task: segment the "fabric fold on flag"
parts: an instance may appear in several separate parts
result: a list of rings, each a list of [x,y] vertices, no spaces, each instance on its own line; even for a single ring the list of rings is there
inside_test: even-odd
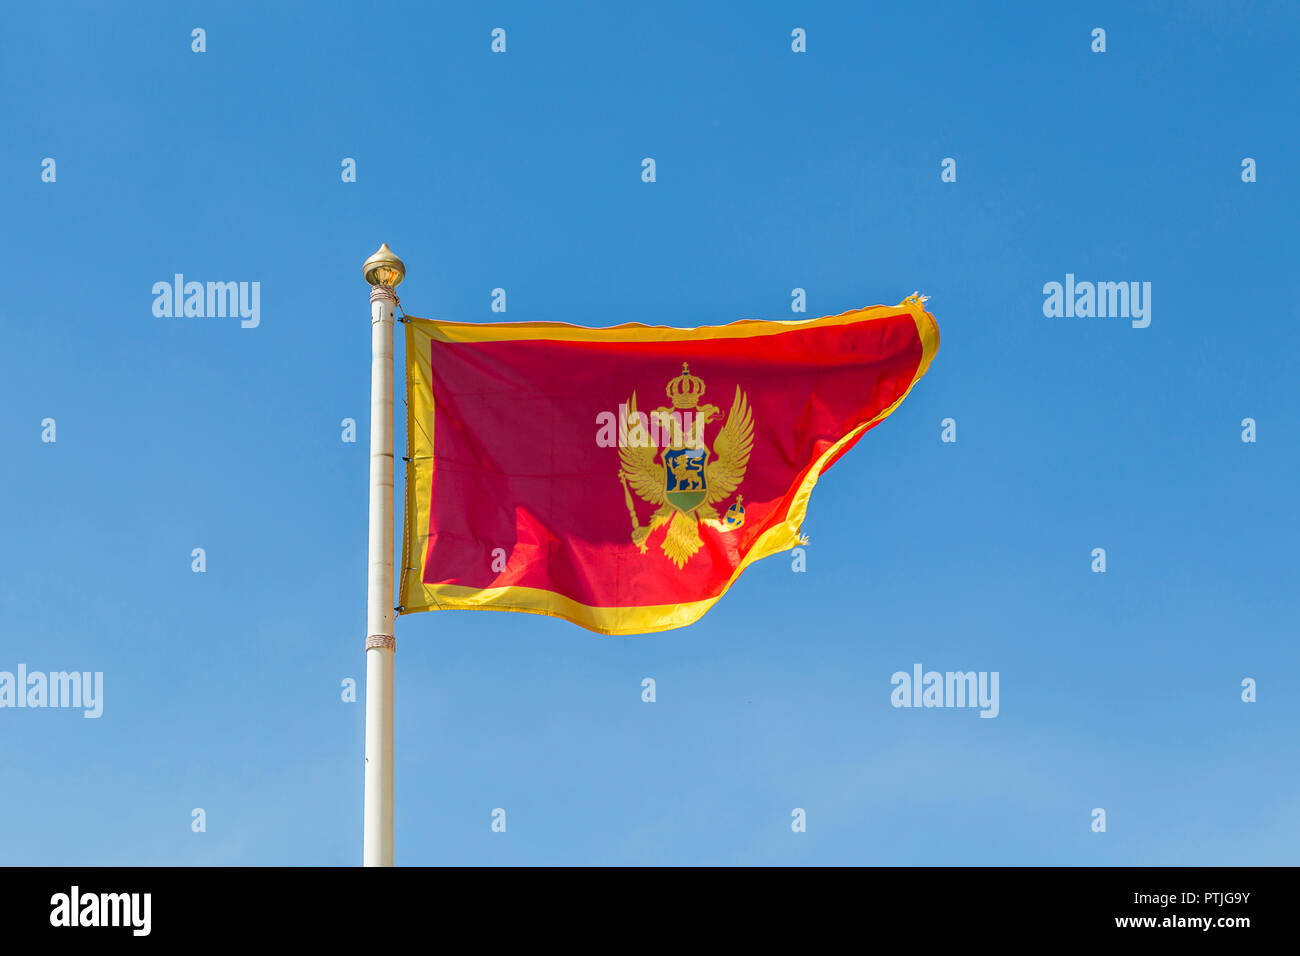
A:
[[[487,609],[552,615],[605,635],[647,633],[685,626],[699,619],[755,560],[798,546],[813,487],[822,473],[898,406],[927,370],[939,345],[938,325],[916,294],[897,306],[876,306],[812,320],[743,322],[688,329],[630,324],[597,329],[555,322],[477,324],[406,318],[407,412],[406,514],[399,601],[401,613],[440,609]]]

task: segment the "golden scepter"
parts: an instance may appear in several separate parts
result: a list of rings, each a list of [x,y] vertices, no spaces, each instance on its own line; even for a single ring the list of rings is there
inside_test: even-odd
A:
[[[634,537],[641,529],[636,514],[634,505],[627,482],[624,471],[620,470],[618,473],[625,494],[625,498],[632,524]]]
[[[624,489],[626,502],[633,527],[632,537],[633,543],[637,545],[643,555],[647,550],[647,540],[652,527],[644,527],[639,524],[631,495],[629,490],[625,473],[620,469],[619,477]]]

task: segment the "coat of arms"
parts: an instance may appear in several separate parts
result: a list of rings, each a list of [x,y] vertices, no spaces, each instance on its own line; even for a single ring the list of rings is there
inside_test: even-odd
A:
[[[660,407],[647,414],[638,413],[635,390],[620,416],[620,476],[633,526],[632,541],[646,554],[649,536],[662,525],[668,525],[662,544],[663,553],[680,569],[703,546],[698,527],[703,524],[724,532],[740,528],[744,519],[743,497],[739,496],[721,519],[715,507],[732,495],[743,481],[753,444],[753,417],[745,393],[737,386],[732,406],[709,450],[704,441],[705,428],[722,412],[718,406],[699,404],[706,385],[683,364],[682,374],[670,381],[665,390],[673,408]],[[656,508],[647,525],[640,525],[631,491]]]

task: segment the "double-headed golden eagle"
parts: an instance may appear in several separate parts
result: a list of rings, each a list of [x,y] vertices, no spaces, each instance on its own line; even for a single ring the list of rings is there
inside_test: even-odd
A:
[[[665,554],[680,570],[702,545],[698,527],[703,523],[722,531],[733,530],[720,520],[714,505],[722,502],[736,491],[744,477],[753,445],[753,416],[746,396],[737,385],[733,404],[714,441],[712,454],[705,460],[703,500],[686,510],[668,499],[668,474],[661,453],[691,447],[707,448],[704,443],[704,429],[721,410],[715,405],[702,405],[695,410],[696,424],[684,434],[681,428],[673,429],[670,444],[662,448],[646,442],[643,448],[627,442],[620,442],[620,473],[633,525],[632,540],[645,554],[649,537],[660,525],[668,524],[662,547]],[[644,431],[636,409],[635,390],[626,406],[626,420],[620,424],[620,435],[630,435]],[[639,525],[631,495],[628,491],[629,484],[638,496],[657,508],[646,526]],[[650,420],[667,421],[673,410],[660,408],[651,413]]]

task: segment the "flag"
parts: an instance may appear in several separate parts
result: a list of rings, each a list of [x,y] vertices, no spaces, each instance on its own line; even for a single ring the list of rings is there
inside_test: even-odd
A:
[[[938,346],[938,326],[916,295],[893,307],[878,306],[808,321],[738,321],[724,326],[686,329],[628,324],[599,329],[552,322],[480,324],[406,318],[407,416],[406,516],[399,602],[401,613],[441,609],[486,609],[554,615],[604,635],[644,633],[680,627],[698,620],[754,560],[798,546],[813,487],[821,473],[896,408],[927,369]]]

